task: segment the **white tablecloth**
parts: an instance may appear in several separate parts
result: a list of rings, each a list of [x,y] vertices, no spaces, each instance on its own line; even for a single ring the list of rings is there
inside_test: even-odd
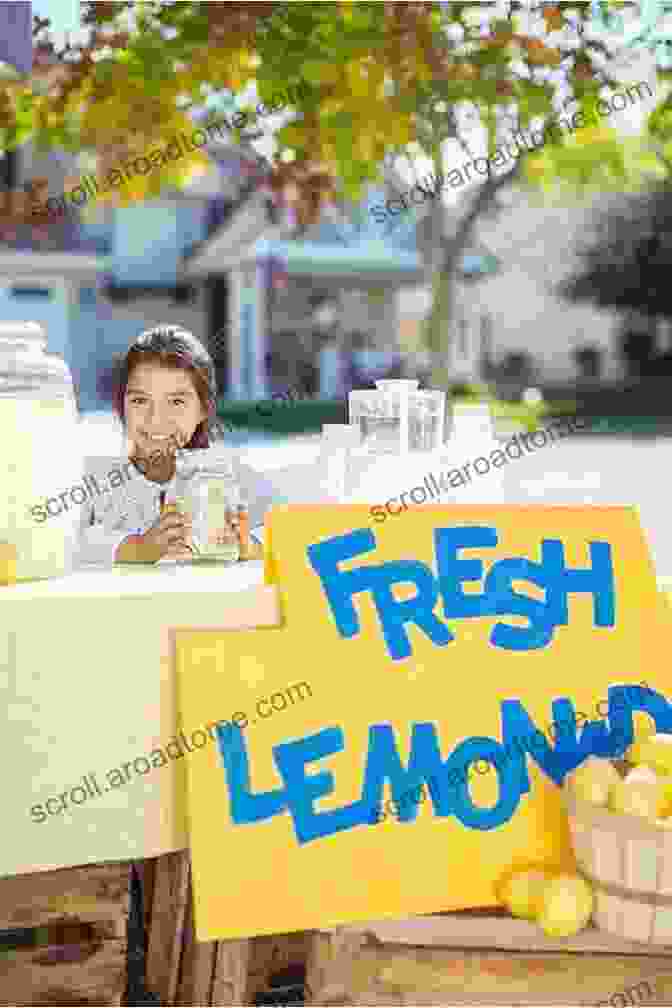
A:
[[[135,567],[82,571],[64,578],[0,588],[0,708],[4,713],[0,744],[0,759],[3,770],[2,840],[0,844],[0,877],[71,865],[154,856],[187,846],[186,822],[182,800],[181,759],[143,775],[134,772],[123,788],[105,790],[106,771],[165,746],[178,730],[171,628],[203,628],[223,631],[244,625],[278,626],[279,614],[275,588],[264,587],[261,560],[228,567]],[[50,809],[61,809],[67,791],[67,809],[38,822],[31,809],[55,796]],[[103,793],[82,801],[84,775],[94,773]],[[227,719],[241,708],[239,698],[232,694],[231,710],[212,712],[212,721]],[[82,784],[73,800],[69,793]]]

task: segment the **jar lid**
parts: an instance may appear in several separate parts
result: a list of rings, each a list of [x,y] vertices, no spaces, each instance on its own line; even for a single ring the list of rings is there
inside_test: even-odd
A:
[[[24,351],[33,349],[44,350],[47,344],[47,339],[41,326],[33,322],[1,322],[0,327],[0,354],[12,349]]]
[[[404,391],[412,392],[418,390],[419,381],[415,379],[380,379],[375,382],[377,388],[385,394],[390,395],[400,394]]]
[[[0,395],[5,396],[33,392],[64,396],[72,396],[73,380],[67,365],[61,355],[45,352],[47,342],[43,328],[36,323],[0,323]]]

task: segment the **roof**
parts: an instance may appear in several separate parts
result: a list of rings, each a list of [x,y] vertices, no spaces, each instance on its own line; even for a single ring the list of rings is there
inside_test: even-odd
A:
[[[309,238],[287,238],[280,227],[272,224],[268,210],[267,197],[257,190],[234,210],[224,224],[185,261],[185,277],[190,278],[224,273],[241,264],[262,261],[272,258],[280,260],[289,275],[317,277],[356,287],[363,282],[379,285],[402,282],[417,284],[424,279],[424,266],[416,248],[411,224],[392,235],[383,235],[368,211],[369,193],[367,200],[344,216],[341,222],[326,214],[311,230]]]
[[[390,272],[413,275],[415,280],[423,267],[419,255],[394,248],[383,240],[367,239],[348,245],[330,244],[313,241],[293,241],[271,240],[263,238],[257,240],[249,250],[254,258],[280,258],[284,263],[288,274],[327,276],[337,274],[345,276]]]

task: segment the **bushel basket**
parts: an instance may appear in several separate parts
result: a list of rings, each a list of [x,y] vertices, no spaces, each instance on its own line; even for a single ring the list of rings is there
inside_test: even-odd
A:
[[[579,799],[571,791],[571,773],[564,782],[563,797],[568,814],[574,852],[580,871],[594,887],[595,899],[594,922],[598,928],[631,941],[672,945],[672,819],[669,827],[658,826],[634,815],[614,812]],[[615,759],[612,763],[621,775],[625,776],[627,763]]]

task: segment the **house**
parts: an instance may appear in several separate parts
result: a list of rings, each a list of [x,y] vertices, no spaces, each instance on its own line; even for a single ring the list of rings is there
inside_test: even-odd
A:
[[[159,200],[123,208],[101,207],[50,218],[46,225],[38,226],[28,218],[25,223],[0,225],[0,318],[33,320],[45,325],[49,352],[62,353],[73,374],[81,411],[109,408],[109,374],[114,358],[144,329],[160,323],[182,324],[207,343],[212,292],[207,284],[189,286],[182,281],[180,265],[185,253],[217,227],[245,185],[240,178],[228,183],[216,162],[208,185],[196,191],[172,192]],[[5,188],[18,198],[25,197],[21,188],[41,179],[48,194],[58,196],[78,183],[77,159],[59,152],[36,153],[30,143],[3,159]]]
[[[46,228],[27,223],[0,228],[2,318],[41,321],[47,330],[49,351],[62,353],[74,376],[81,411],[109,406],[111,362],[144,329],[161,322],[185,325],[212,350],[223,396],[233,399],[257,399],[312,375],[312,394],[331,397],[345,394],[351,382],[343,365],[353,358],[361,373],[373,378],[399,361],[397,294],[402,286],[421,282],[422,266],[411,228],[387,241],[372,233],[365,209],[354,207],[326,215],[298,241],[278,218],[263,188],[265,166],[252,152],[212,139],[207,148],[212,168],[180,191],[167,191],[161,198],[123,208],[95,207],[50,219]],[[79,183],[75,158],[57,153],[39,154],[28,144],[5,159],[5,186],[18,196],[31,180],[44,179],[48,195],[59,196]],[[326,327],[320,321],[326,306],[334,319]]]
[[[222,329],[218,330],[219,353],[229,353],[230,395],[232,399],[255,399],[269,394],[275,377],[289,387],[301,383],[300,368],[320,365],[319,394],[324,397],[343,395],[350,384],[338,364],[348,355],[361,363],[363,372],[375,373],[376,364],[390,364],[399,357],[398,291],[406,285],[417,285],[424,272],[411,229],[391,240],[383,240],[374,231],[365,206],[323,212],[318,222],[296,239],[261,189],[250,194],[200,248],[185,257],[184,276],[192,282],[219,287],[221,303],[213,308]]]
[[[555,386],[572,385],[581,376],[607,382],[619,381],[624,375],[622,348],[623,317],[620,313],[569,300],[562,296],[560,287],[583,267],[579,251],[595,236],[595,213],[607,205],[604,199],[574,204],[542,201],[539,196],[513,184],[498,193],[496,212],[479,217],[464,251],[455,285],[452,334],[446,341],[448,372],[455,381],[495,380],[503,385],[547,384]],[[406,339],[411,343],[419,340],[420,326],[431,306],[431,291],[426,285],[410,294],[404,306]],[[448,213],[448,225],[460,218],[468,203],[463,194]],[[431,206],[420,206],[413,211],[419,231],[431,212]]]
[[[599,357],[600,378],[609,381],[621,379],[623,372],[620,347],[621,316],[617,312],[598,309],[589,304],[571,302],[560,295],[561,285],[581,268],[580,248],[591,239],[596,203],[574,205],[554,203],[545,204],[521,188],[514,188],[502,195],[500,210],[495,217],[479,220],[473,239],[498,259],[499,269],[473,282],[466,273],[458,283],[458,312],[471,344],[478,341],[485,326],[489,334],[488,349],[490,366],[505,370],[529,367],[529,382],[554,385],[571,384],[581,375],[580,355],[586,348],[594,348]]]

